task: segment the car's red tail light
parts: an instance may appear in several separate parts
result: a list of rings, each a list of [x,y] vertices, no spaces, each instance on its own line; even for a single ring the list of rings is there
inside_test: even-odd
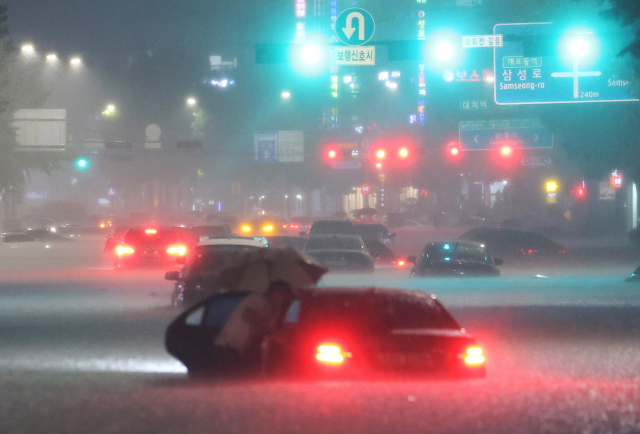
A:
[[[344,354],[339,346],[332,344],[324,344],[317,347],[316,359],[321,362],[325,363],[334,364],[339,364],[345,361],[345,356],[349,356],[349,354]]]
[[[398,259],[400,260],[395,261],[396,266],[399,268],[403,268],[405,267],[407,263],[406,260],[402,259]]]
[[[291,223],[290,228],[295,230],[300,229],[300,224],[295,223]]]
[[[559,250],[558,253],[563,254],[567,252],[563,249],[564,250]]]
[[[521,253],[524,255],[534,254],[539,252],[538,250],[530,249],[521,249]]]
[[[479,365],[484,363],[485,359],[482,348],[477,346],[473,346],[468,348],[467,348],[465,357],[464,358],[466,364],[471,365]]]
[[[173,245],[175,246],[171,246],[167,249],[167,253],[171,255],[182,256],[184,256],[187,252],[187,247],[183,245]]]
[[[147,228],[149,229],[145,229],[145,234],[149,235],[153,235],[157,234],[157,229],[151,228]]]
[[[115,251],[118,256],[130,255],[134,253],[135,253],[135,251],[133,247],[125,245],[120,245],[116,246]]]

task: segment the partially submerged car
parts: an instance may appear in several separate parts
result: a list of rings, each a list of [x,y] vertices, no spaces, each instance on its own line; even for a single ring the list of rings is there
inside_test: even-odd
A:
[[[168,271],[165,276],[166,280],[175,281],[174,290],[171,297],[171,301],[174,306],[183,306],[190,305],[206,297],[224,290],[216,282],[221,269],[239,254],[268,246],[267,240],[263,238],[243,237],[202,238],[200,243],[192,249],[181,271]]]
[[[502,259],[493,259],[482,244],[467,241],[428,243],[419,257],[410,257],[408,261],[415,264],[411,271],[411,277],[499,277],[501,272],[495,267],[502,264]]]
[[[482,349],[471,335],[465,331],[434,296],[422,291],[410,291],[399,289],[334,287],[317,289],[313,288],[297,290],[280,326],[262,341],[260,366],[255,370],[242,373],[252,375],[291,376],[301,378],[351,379],[356,378],[372,379],[398,375],[442,377],[475,378],[485,376],[485,357]],[[165,343],[167,351],[186,366],[190,375],[221,374],[216,369],[214,342],[234,310],[249,293],[233,292],[209,297],[189,309],[174,320],[167,329]]]

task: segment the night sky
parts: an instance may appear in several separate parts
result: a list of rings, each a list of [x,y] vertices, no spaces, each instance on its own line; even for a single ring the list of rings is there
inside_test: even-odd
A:
[[[252,8],[247,1],[186,0],[177,2],[150,0],[5,0],[0,2],[8,6],[9,26],[14,41],[18,44],[28,40],[44,50],[88,52],[86,51],[146,49],[150,48],[181,47],[208,49],[224,46],[231,46],[248,42],[248,33],[242,31],[243,25],[237,26],[236,22],[244,23]]]

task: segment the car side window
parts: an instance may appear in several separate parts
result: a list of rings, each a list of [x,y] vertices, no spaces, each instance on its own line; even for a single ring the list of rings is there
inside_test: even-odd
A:
[[[297,325],[298,321],[300,309],[300,300],[294,300],[289,307],[284,317],[283,324],[287,325]]]
[[[201,306],[201,307],[195,310],[190,314],[186,317],[184,323],[187,325],[194,326],[198,326],[202,325],[202,322],[204,314],[204,306]]]
[[[241,295],[227,296],[214,299],[207,307],[204,325],[208,327],[223,327],[226,323],[234,310],[247,295],[242,293]]]

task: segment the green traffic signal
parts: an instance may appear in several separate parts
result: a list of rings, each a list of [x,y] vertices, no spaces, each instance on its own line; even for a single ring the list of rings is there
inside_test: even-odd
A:
[[[89,161],[85,158],[78,158],[75,163],[76,167],[80,170],[84,170],[88,168],[89,166]]]
[[[321,60],[322,56],[322,52],[319,46],[314,44],[306,44],[301,48],[300,53],[300,57],[303,62],[308,65],[315,65]]]

